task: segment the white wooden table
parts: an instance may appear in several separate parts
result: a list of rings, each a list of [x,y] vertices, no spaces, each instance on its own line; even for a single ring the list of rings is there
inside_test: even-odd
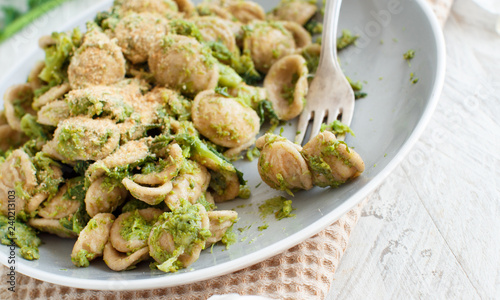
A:
[[[494,30],[495,18],[481,11],[469,0],[456,0],[452,13],[444,29],[447,46],[447,74],[442,96],[431,121],[420,140],[404,161],[371,196],[370,200],[353,232],[346,252],[335,275],[328,299],[500,299],[500,36]]]
[[[410,298],[431,299],[500,299],[500,37],[493,29],[494,18],[471,5],[471,0],[456,0],[451,17],[444,28],[448,57],[447,76],[443,94],[433,118],[421,139],[405,160],[370,197],[370,201],[351,237],[348,249],[336,273],[328,299],[406,299]],[[36,45],[38,36],[57,30],[60,25],[69,21],[74,14],[96,4],[99,0],[70,1],[41,19],[8,42],[0,45],[0,78]]]

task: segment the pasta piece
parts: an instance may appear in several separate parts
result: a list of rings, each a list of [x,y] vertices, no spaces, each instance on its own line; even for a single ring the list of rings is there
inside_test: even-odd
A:
[[[267,134],[257,139],[256,146],[260,151],[260,155],[258,165],[258,170],[262,180],[272,188],[284,191],[291,193],[291,190],[298,189],[310,190],[313,186],[312,177],[307,164],[300,152],[302,150],[300,146],[289,141],[285,138],[272,134]]]
[[[96,28],[85,34],[84,42],[72,57],[68,69],[68,77],[70,85],[74,89],[82,88],[94,85],[108,85],[116,83],[123,79],[126,73],[125,64],[125,60],[120,48],[103,33],[99,32]]]
[[[308,83],[307,78],[308,72],[305,59],[299,55],[290,55],[284,57],[275,63],[269,71],[264,81],[264,86],[267,91],[269,99],[272,103],[275,111],[279,119],[284,120],[291,120],[300,114],[304,107],[306,95],[308,91]]]
[[[56,219],[37,218],[33,218],[28,221],[28,225],[32,226],[34,228],[41,231],[56,235],[62,238],[76,238],[79,236],[74,232],[64,227],[60,224],[60,220]]]
[[[92,218],[81,232],[73,248],[71,255],[71,259],[74,265],[78,267],[88,267],[91,260],[95,259],[95,258],[103,255],[104,248],[108,241],[111,227],[115,219],[115,215],[108,213],[102,213],[96,215]]]
[[[218,94],[212,91],[206,91],[197,95],[193,103],[192,110],[192,117],[194,125],[199,132],[209,139],[215,144],[230,148],[237,148],[248,143],[249,141],[253,140],[258,133],[260,128],[260,120],[256,112],[249,107],[243,105],[235,99]]]
[[[26,141],[26,136],[21,132],[13,129],[7,122],[4,111],[0,111],[0,151],[4,152],[12,148],[18,147]]]
[[[92,86],[90,87],[71,91],[66,95],[65,100],[68,105],[71,116],[86,116],[90,118],[97,117],[105,117],[117,122],[121,122],[130,117],[133,112],[132,106],[127,103],[125,98],[118,88],[105,86]]]
[[[282,0],[278,6],[270,13],[270,18],[274,20],[291,21],[295,22],[302,26],[306,24],[316,13],[317,9],[315,2],[311,3],[311,1],[303,0]]]
[[[62,98],[65,94],[71,90],[71,86],[67,83],[63,83],[63,84],[50,88],[49,90],[34,100],[32,106],[33,108],[38,110],[44,106],[58,99]]]
[[[183,13],[185,17],[189,17],[195,14],[195,7],[191,0],[172,0],[177,4],[179,12],[181,12]]]
[[[151,52],[148,64],[158,84],[170,88],[178,90],[189,95],[195,95],[201,91],[214,89],[217,85],[219,77],[219,69],[214,58],[211,55],[209,49],[199,43],[196,39],[189,37],[177,35],[168,35],[157,43]]]
[[[172,189],[165,198],[165,202],[171,210],[178,208],[181,204],[183,200],[188,201],[192,204],[195,204],[202,194],[207,190],[210,180],[210,174],[204,166],[192,161],[186,160],[183,165],[178,177],[174,179]]]
[[[104,158],[114,151],[118,147],[119,135],[116,125],[111,120],[103,119],[92,119],[84,117],[75,117],[60,122],[55,131],[53,140],[44,145],[42,150],[56,159],[68,161],[85,160],[96,160]]]
[[[165,198],[167,194],[171,191],[173,187],[171,182],[167,182],[157,187],[153,187],[143,186],[136,183],[128,178],[123,178],[122,183],[129,192],[136,198],[150,205],[156,205],[162,202]]]
[[[219,5],[214,3],[202,2],[196,8],[200,16],[214,16],[221,19],[227,20],[231,20],[233,17],[231,13],[225,8],[220,6]]]
[[[207,248],[221,240],[224,235],[229,228],[237,221],[238,215],[237,211],[225,210],[219,211],[211,211],[207,212],[210,222],[209,229],[212,235],[211,237],[207,238],[206,243]]]
[[[154,172],[147,174],[137,174],[133,176],[133,181],[139,184],[154,186],[163,184],[169,181],[177,175],[181,167],[184,162],[184,157],[182,154],[182,150],[178,144],[169,144],[167,151],[169,155],[166,161],[166,166],[159,172]]]
[[[149,256],[149,248],[145,247],[134,252],[129,255],[125,253],[121,253],[114,249],[112,245],[108,242],[105,247],[104,250],[103,260],[110,269],[114,271],[120,271],[129,270],[133,268],[136,264],[148,258]]]
[[[49,103],[45,105],[38,111],[37,116],[37,122],[40,124],[52,126],[56,126],[62,121],[70,117],[70,109],[67,103],[61,100],[57,100]]]
[[[244,45],[244,52],[250,54],[257,70],[261,72],[266,73],[276,61],[285,56],[294,52],[296,47],[294,37],[289,31],[284,28],[283,24],[276,22],[270,22],[256,21],[249,24],[246,29],[243,43]]]
[[[265,12],[263,8],[257,3],[249,1],[233,1],[229,2],[226,8],[237,20],[244,24],[247,24],[255,20],[265,20]]]
[[[40,217],[50,219],[61,219],[65,217],[69,216],[75,213],[79,208],[81,203],[77,199],[73,199],[69,196],[68,189],[72,187],[76,182],[74,181],[69,181],[63,185],[56,195],[43,203],[43,207],[39,209],[38,214]]]
[[[150,255],[159,264],[157,268],[165,272],[174,272],[183,267],[187,267],[197,260],[201,251],[205,246],[205,240],[212,235],[209,230],[209,221],[207,213],[203,206],[199,204],[193,205],[186,203],[178,209],[171,212],[163,213],[151,231],[148,242]]]
[[[155,42],[168,33],[168,21],[160,15],[149,13],[130,13],[118,22],[114,30],[115,35],[117,39],[117,43],[122,49],[124,56],[134,64],[146,62],[149,56],[149,53],[153,47]]]
[[[31,70],[27,81],[30,85],[33,91],[42,87],[43,84],[41,79],[38,76],[45,67],[45,62],[43,61],[38,61],[35,65]]]
[[[289,31],[293,36],[297,50],[295,51],[299,52],[303,50],[302,49],[306,47],[312,43],[312,38],[308,31],[305,28],[295,22],[283,21],[281,23],[285,29]]]
[[[25,210],[25,206],[27,202],[31,197],[34,190],[37,185],[36,171],[30,158],[22,149],[17,149],[12,152],[4,162],[0,164],[0,213],[6,216],[8,215],[9,207],[14,206],[15,213],[18,215]],[[15,200],[14,204],[8,202],[12,197],[13,190],[15,193]]]
[[[337,140],[334,134],[328,131],[324,131],[309,141],[303,148],[302,153],[308,164],[313,176],[313,181],[315,185],[323,187],[329,186],[332,187],[337,187],[350,179],[357,178],[365,169],[364,163],[360,155],[350,148],[343,142]]]
[[[114,222],[111,228],[109,241],[115,250],[125,253],[134,252],[148,246],[148,239],[153,226],[156,222],[158,218],[163,212],[162,210],[154,208],[146,208],[148,209],[135,210],[131,212],[122,213]]]
[[[235,199],[239,195],[240,189],[240,182],[238,176],[236,172],[226,171],[221,171],[219,172],[212,172],[212,178],[215,179],[210,182],[210,186],[215,192],[213,196],[216,203],[224,202]]]
[[[29,214],[36,212],[40,206],[42,202],[46,200],[47,199],[49,195],[46,193],[45,193],[41,192],[43,193],[38,193],[32,197],[31,197],[26,206],[26,212],[31,213]]]
[[[124,186],[117,180],[104,176],[103,176],[91,183],[85,196],[85,204],[86,210],[90,217],[92,217],[100,213],[111,213],[120,205],[125,201],[128,193]]]
[[[38,45],[41,49],[45,49],[51,46],[56,45],[57,42],[56,41],[52,36],[53,35],[43,35],[45,36],[41,36],[38,41]]]
[[[17,84],[19,85],[14,85],[8,88],[4,95],[4,100],[5,116],[7,121],[11,128],[17,131],[21,131],[21,118],[27,113],[35,115],[35,113],[31,106],[33,99],[33,92],[30,84]]]
[[[237,49],[235,37],[230,25],[228,22],[220,18],[211,16],[204,16],[191,19],[192,22],[196,25],[205,41],[219,42],[223,44],[230,52],[234,53]]]
[[[130,141],[125,144],[120,146],[115,152],[108,156],[90,165],[86,172],[86,176],[91,183],[100,177],[108,171],[118,167],[127,166],[138,161],[141,161],[147,158],[150,154],[148,144],[149,139],[145,138],[145,139]]]

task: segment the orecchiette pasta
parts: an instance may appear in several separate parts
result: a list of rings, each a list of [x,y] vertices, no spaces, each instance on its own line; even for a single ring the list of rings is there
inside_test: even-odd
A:
[[[265,20],[265,12],[263,8],[258,4],[254,2],[248,1],[232,1],[227,4],[226,9],[239,21],[245,24],[255,20]]]
[[[237,48],[235,37],[232,29],[229,22],[220,18],[211,16],[204,16],[200,17],[192,18],[192,22],[198,27],[202,36],[205,41],[219,42],[223,44],[230,52],[235,52]]]
[[[36,171],[28,154],[21,149],[17,149],[10,155],[6,161],[0,164],[0,212],[4,215],[8,215],[9,208],[8,199],[11,199],[9,192],[16,189],[15,205],[14,203],[13,205],[16,215],[19,215],[21,211],[24,211],[26,203],[31,197],[31,194],[37,185]]]
[[[120,252],[113,248],[113,246],[108,242],[104,248],[103,255],[103,259],[106,264],[111,270],[118,271],[128,270],[134,267],[138,263],[143,260],[147,259],[149,256],[149,249],[146,247],[138,250],[130,254]]]
[[[282,57],[294,52],[296,47],[295,41],[293,36],[289,31],[284,28],[283,24],[276,22],[255,21],[247,25],[247,27],[243,43],[244,43],[244,51],[249,53],[251,56],[256,68],[261,72],[266,73],[276,61]]]
[[[125,201],[127,195],[127,191],[123,185],[117,180],[104,175],[91,183],[85,197],[85,202],[86,210],[90,217],[92,217],[100,213],[111,213],[121,204]]]
[[[105,34],[100,32],[96,28],[86,34],[82,45],[71,59],[68,69],[68,77],[70,85],[73,89],[87,87],[93,85],[107,85],[116,83],[123,79],[126,71],[125,66],[125,60],[120,48],[116,43],[108,38]]]
[[[186,160],[183,165],[178,177],[174,179],[172,189],[165,198],[165,202],[170,209],[177,209],[181,204],[182,200],[188,201],[192,204],[195,204],[204,191],[205,192],[208,187],[210,180],[210,174],[204,166],[192,161]]]
[[[78,235],[73,231],[62,226],[60,220],[56,219],[38,218],[33,218],[28,221],[29,225],[38,230],[56,235],[62,238],[76,238]]]
[[[42,206],[38,211],[38,215],[43,218],[52,219],[61,219],[68,216],[73,214],[77,211],[81,204],[78,200],[72,199],[67,195],[68,188],[73,183],[69,182],[63,186],[55,196],[48,200],[44,202]]]
[[[70,117],[70,110],[68,104],[64,101],[55,101],[43,106],[37,113],[37,122],[44,125],[47,125],[56,127],[60,121],[64,120]]]
[[[214,58],[209,55],[209,50],[194,38],[178,35],[168,35],[156,43],[150,55],[148,62],[150,68],[158,84],[170,88],[177,89],[187,94],[196,94],[204,90],[212,89],[216,87],[219,76],[219,69]]]
[[[212,235],[206,241],[206,247],[210,247],[211,245],[220,241],[226,232],[236,221],[238,217],[238,213],[234,211],[223,210],[219,211],[211,211],[207,212],[210,223],[209,228]]]
[[[336,187],[348,180],[359,176],[364,170],[364,163],[360,156],[353,149],[348,147],[345,143],[337,140],[334,134],[328,131],[324,131],[309,141],[304,147],[302,152],[312,172],[314,184],[322,187],[327,186]]]
[[[58,99],[59,99],[72,89],[68,83],[63,83],[63,84],[53,87],[39,97],[34,99],[32,106],[33,108],[38,109],[39,109],[48,104]]]
[[[308,83],[307,79],[308,71],[305,59],[299,55],[290,55],[284,57],[275,63],[269,71],[264,81],[264,87],[266,88],[269,98],[278,117],[282,120],[291,120],[300,114],[304,107],[305,99],[308,89]]]
[[[122,49],[122,51],[126,58],[135,64],[145,62],[148,60],[149,54],[155,42],[163,37],[168,31],[168,21],[160,15],[149,13],[130,13],[118,22],[118,23],[114,29],[114,33],[117,39],[117,43]]]
[[[148,209],[137,210],[130,212],[123,213],[116,219],[111,228],[109,241],[115,250],[125,253],[134,252],[148,246],[148,239],[152,228],[158,218],[163,212],[162,210],[154,208],[146,208]]]
[[[209,221],[207,213],[202,205],[197,204],[195,205],[184,205],[170,213],[165,213],[161,215],[151,231],[149,238],[149,253],[158,264],[158,268],[165,272],[174,272],[179,269],[190,265],[197,260],[201,251],[205,246],[205,241],[211,234],[209,230]],[[183,225],[178,224],[182,221]]]
[[[212,91],[206,91],[197,95],[193,103],[192,110],[192,116],[195,127],[206,137],[216,144],[230,148],[236,148],[247,143],[255,138],[258,133],[260,126],[260,120],[255,111],[237,101],[237,99],[223,96]]]
[[[289,141],[284,138],[271,134],[267,134],[257,139],[256,146],[261,152],[258,164],[258,170],[262,180],[271,187],[277,189],[287,191],[295,189],[310,189],[313,187],[311,173],[306,162],[300,152],[302,150],[300,146]]]
[[[5,116],[8,123],[14,130],[21,131],[21,119],[25,113],[35,114],[35,113],[31,106],[33,99],[33,92],[30,84],[18,84],[20,85],[15,85],[8,88],[4,95],[4,100]]]
[[[85,117],[75,117],[60,122],[57,127],[54,133],[54,137],[50,142],[43,146],[43,151],[56,158],[67,161],[86,160],[96,160],[104,158],[113,152],[118,146],[120,136],[116,124],[110,120],[106,119],[100,119],[96,120]]]
[[[278,6],[274,9],[270,15],[271,19],[287,21],[292,21],[297,23],[301,25],[305,25],[309,19],[311,19],[315,14],[317,10],[316,2],[311,3],[311,1],[303,0],[282,0]]]
[[[72,250],[71,259],[74,265],[78,267],[88,267],[91,260],[95,259],[95,258],[103,255],[104,248],[108,241],[111,227],[115,219],[115,215],[108,213],[102,213],[96,215],[92,218],[81,232]]]

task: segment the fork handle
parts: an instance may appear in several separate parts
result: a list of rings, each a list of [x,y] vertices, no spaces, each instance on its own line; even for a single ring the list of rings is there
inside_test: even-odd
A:
[[[338,62],[335,58],[337,55],[337,41],[336,37],[337,27],[340,11],[342,0],[326,0],[325,10],[324,15],[323,23],[322,42],[320,58],[319,65],[318,65],[321,70],[321,66],[334,66],[337,70],[341,68]],[[319,69],[318,72],[321,72]]]

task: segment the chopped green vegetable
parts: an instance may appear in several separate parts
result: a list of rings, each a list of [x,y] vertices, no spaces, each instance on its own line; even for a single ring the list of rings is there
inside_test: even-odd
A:
[[[259,210],[261,218],[264,218],[271,214],[274,214],[277,220],[281,220],[281,219],[295,216],[295,214],[291,214],[292,211],[295,210],[292,206],[292,201],[280,196],[266,200],[263,204],[259,206]]]
[[[11,220],[4,216],[0,214],[0,231],[1,243],[5,245],[17,245],[20,249],[20,256],[28,260],[34,260],[39,259],[39,252],[38,248],[41,244],[41,240],[36,236],[36,232],[33,228],[26,224],[22,223],[18,221]]]
[[[233,226],[232,226],[227,229],[222,237],[221,241],[226,247],[227,250],[231,245],[236,243],[237,241],[237,236],[235,232],[233,230]]]
[[[201,228],[201,215],[198,206],[183,202],[181,207],[170,212],[166,212],[161,215],[152,230],[149,239],[149,243],[154,246],[150,251],[152,256],[157,260],[161,261],[157,268],[165,272],[175,272],[184,266],[182,262],[178,260],[179,256],[185,253],[191,253],[194,246],[202,244],[207,238],[211,236],[211,232],[207,229]],[[175,250],[171,251],[164,249],[160,246],[160,239],[165,232],[171,235]]]
[[[52,45],[45,48],[45,67],[38,77],[50,85],[48,86],[54,86],[62,83],[67,77],[67,68],[70,58],[81,44],[82,42],[82,35],[79,28],[75,28],[71,34],[65,33],[58,33],[56,32],[52,33],[52,37],[55,41],[55,45]]]
[[[355,136],[353,132],[350,128],[350,127],[343,123],[338,120],[334,120],[332,123],[328,124],[322,124],[321,127],[320,131],[322,132],[326,130],[332,132],[337,135],[338,134],[345,134],[349,133],[353,136]]]
[[[359,35],[353,36],[350,30],[345,29],[343,30],[342,31],[342,36],[337,39],[337,49],[340,50],[341,50],[355,43],[355,42],[359,37]]]

